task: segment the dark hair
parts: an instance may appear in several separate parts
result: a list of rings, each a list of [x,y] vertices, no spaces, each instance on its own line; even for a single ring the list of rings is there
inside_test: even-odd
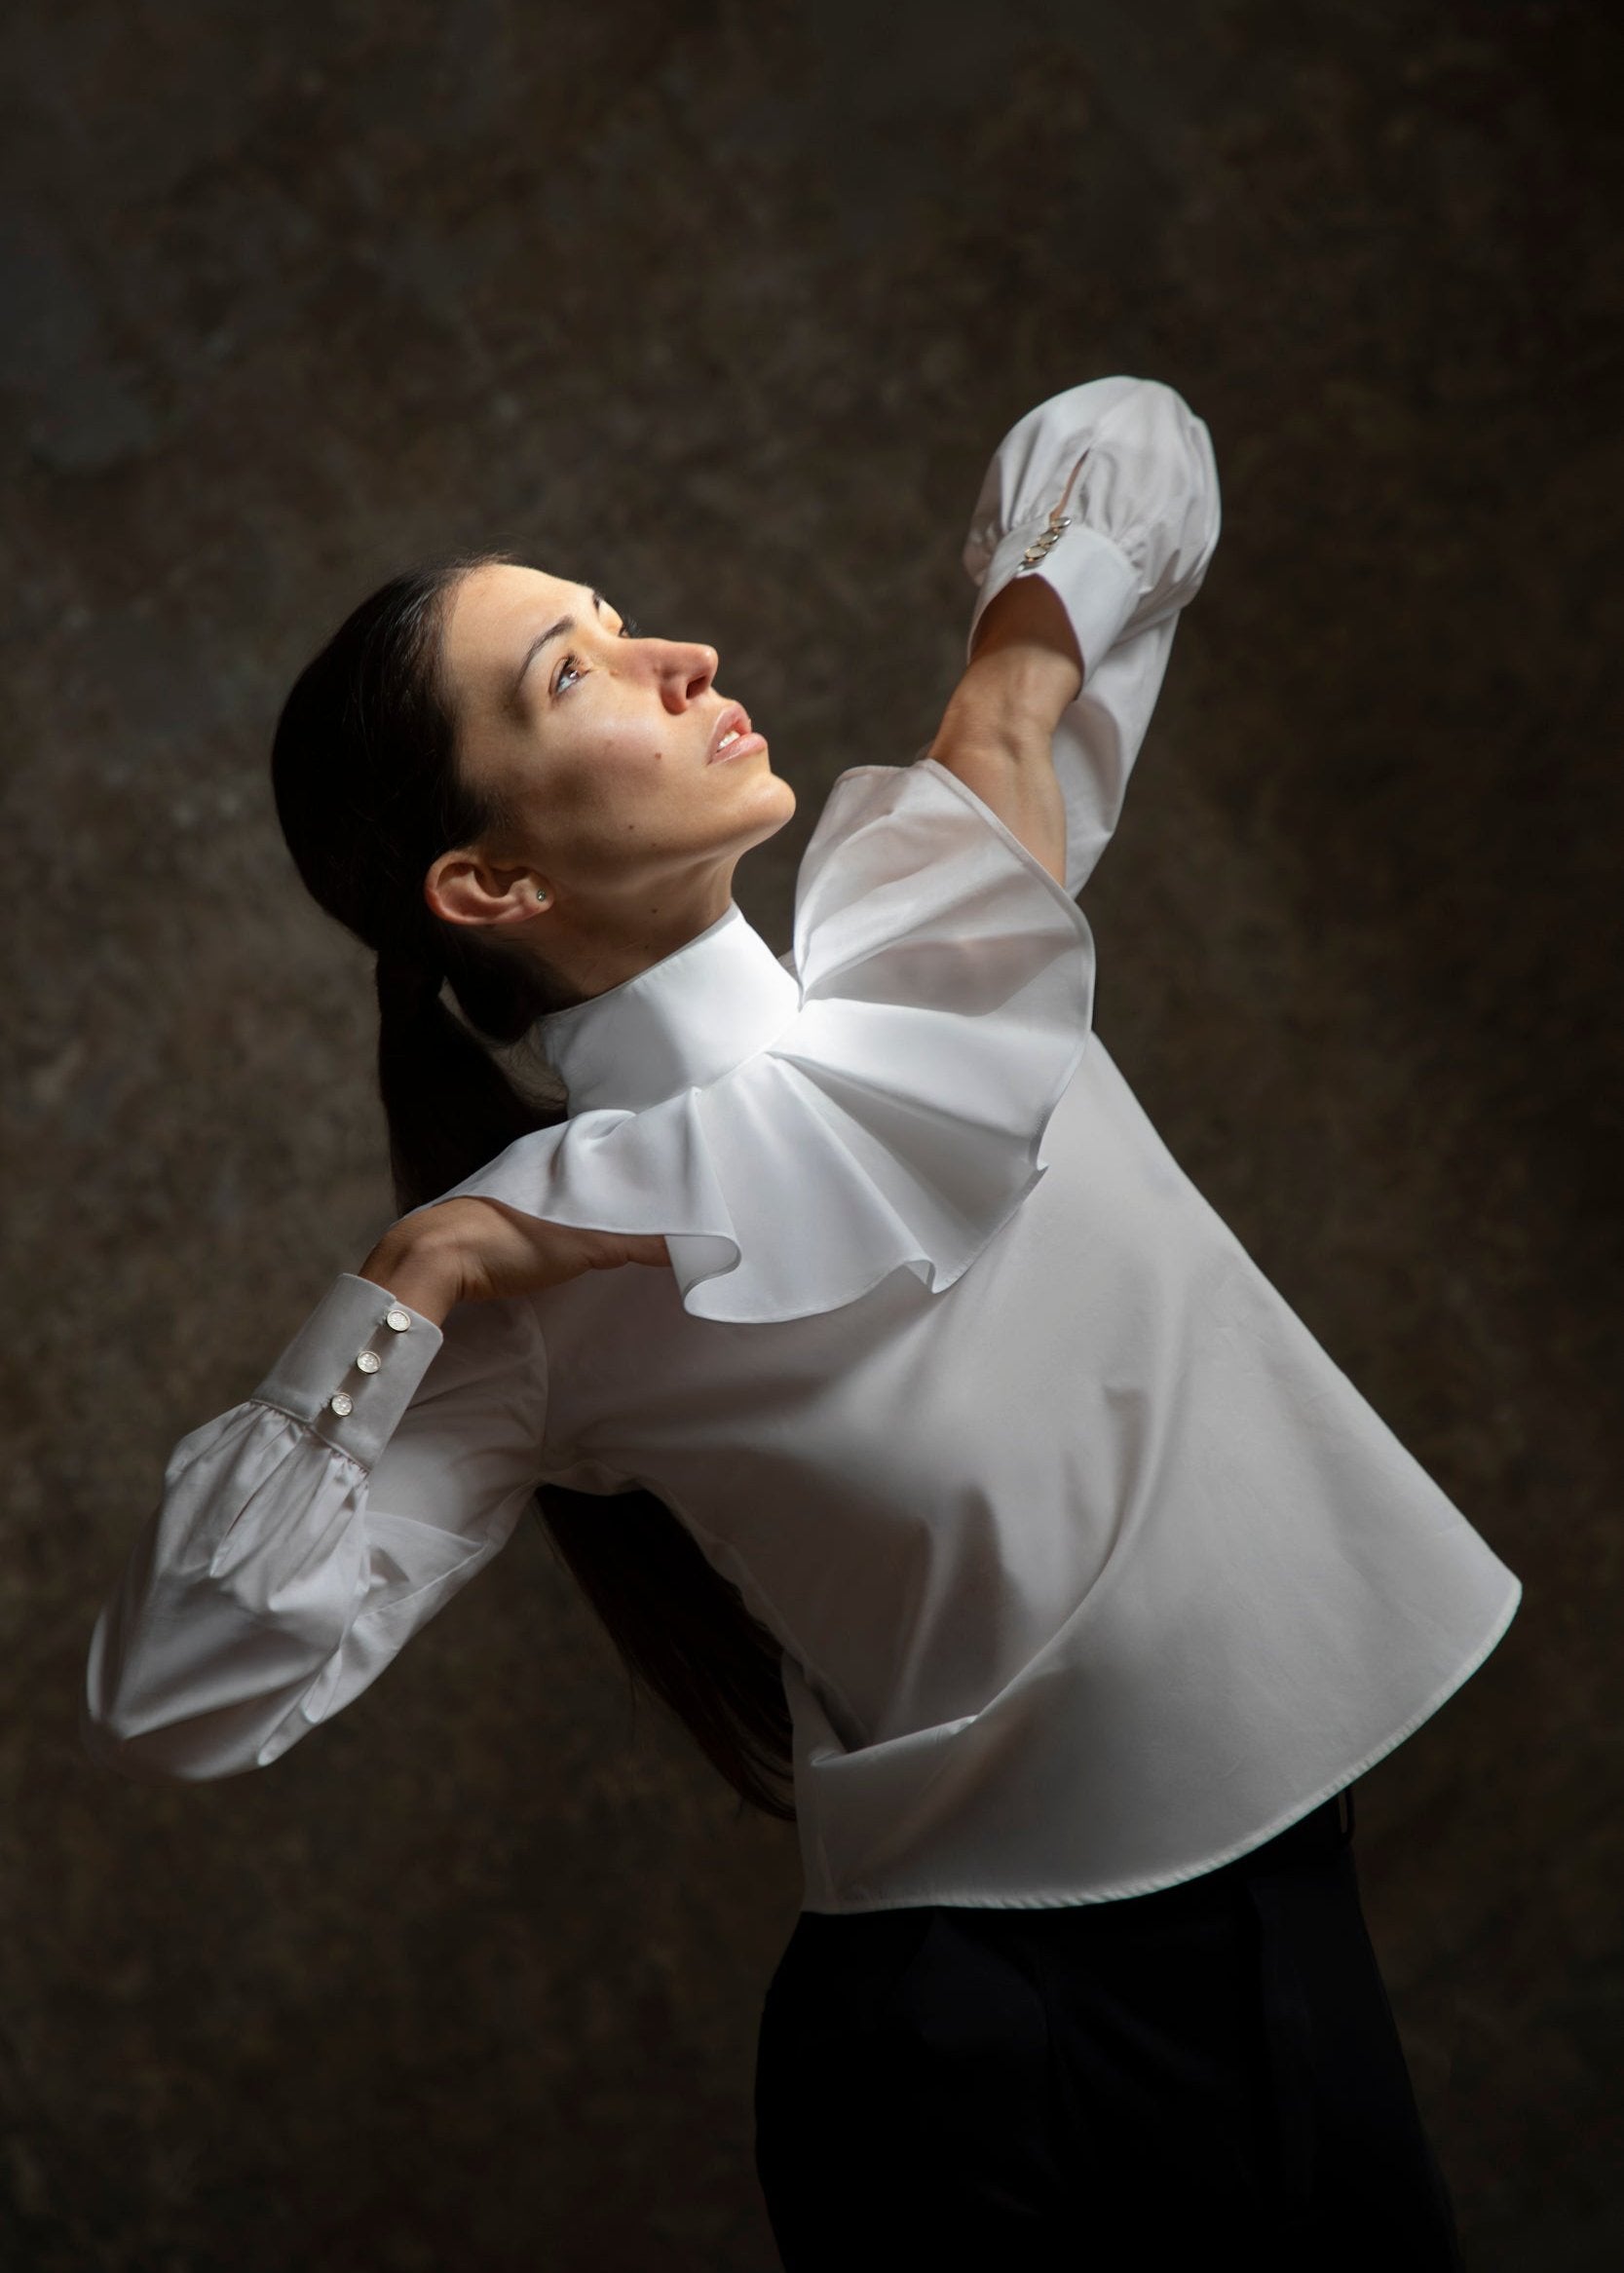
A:
[[[524,1041],[539,1016],[573,1000],[531,960],[503,954],[434,916],[422,890],[428,867],[440,852],[476,842],[502,821],[501,806],[462,778],[440,660],[446,599],[467,570],[511,557],[484,551],[445,556],[392,579],[358,606],[296,679],[276,725],[271,767],[279,822],[301,878],[319,904],[374,952],[380,1024],[377,1068],[397,1208],[403,1214],[441,1195],[525,1133],[560,1121],[567,1108],[526,1096],[492,1051]],[[541,1484],[532,1506],[619,1650],[635,1699],[639,1682],[676,1715],[741,1800],[781,1821],[794,1821],[794,1802],[774,1787],[792,1780],[789,1720],[778,1645],[663,1502],[644,1489],[605,1497]],[[461,1018],[441,998],[447,983]]]

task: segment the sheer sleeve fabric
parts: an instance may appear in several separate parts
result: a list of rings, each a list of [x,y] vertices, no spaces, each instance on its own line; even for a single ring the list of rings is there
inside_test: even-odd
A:
[[[1028,413],[1005,436],[987,468],[962,558],[978,593],[966,640],[966,658],[986,606],[1016,574],[1039,574],[1057,591],[1077,640],[1084,670],[1083,688],[1055,730],[1053,755],[1067,815],[1066,890],[1079,892],[1117,824],[1128,779],[1164,680],[1179,614],[1201,587],[1221,531],[1221,502],[1210,431],[1176,391],[1159,382],[1119,375],[1064,391]]]
[[[248,1399],[181,1438],[169,1459],[161,1492],[93,1629],[81,1707],[81,1735],[93,1759],[134,1779],[206,1780],[267,1765],[369,1686],[409,1639],[506,1544],[540,1478],[547,1404],[546,1345],[529,1305],[491,1302],[455,1307],[443,1330],[368,1280],[342,1273]]]

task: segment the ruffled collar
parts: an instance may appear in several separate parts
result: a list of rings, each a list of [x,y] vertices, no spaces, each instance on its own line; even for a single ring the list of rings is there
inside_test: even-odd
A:
[[[934,1295],[957,1282],[1046,1171],[1041,1138],[1087,1046],[1095,963],[1091,931],[1077,904],[978,796],[934,759],[904,767],[863,766],[837,777],[798,870],[791,968],[784,967],[737,909],[635,978],[543,1021],[539,1040],[571,1090],[567,1118],[524,1136],[443,1197],[479,1195],[573,1229],[662,1235],[684,1309],[695,1319],[758,1323],[797,1319],[846,1307],[905,1267]],[[647,1268],[626,1272],[632,1293],[654,1276]]]
[[[640,973],[580,1004],[539,1019],[534,1032],[538,1047],[567,1086],[570,1118],[591,1109],[644,1110],[687,1089],[705,1087],[778,1038],[800,1007],[800,985],[734,902],[712,926]]]

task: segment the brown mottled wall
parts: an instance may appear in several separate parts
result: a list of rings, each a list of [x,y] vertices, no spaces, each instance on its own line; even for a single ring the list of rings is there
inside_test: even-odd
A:
[[[792,1831],[746,1819],[674,1725],[628,1704],[612,1652],[532,1524],[359,1703],[265,1773],[200,1788],[127,1786],[80,1755],[74,1714],[90,1624],[177,1437],[245,1394],[337,1269],[355,1268],[387,1219],[366,961],[305,902],[277,837],[264,772],[269,726],[292,670],[354,598],[420,549],[491,540],[600,587],[649,627],[709,639],[801,796],[796,822],[738,871],[740,904],[781,949],[797,856],[838,772],[913,756],[953,682],[971,598],[957,556],[983,463],[1008,422],[1055,389],[1118,369],[1175,383],[1213,429],[1227,526],[1088,906],[1100,946],[1099,1026],[1180,1159],[1377,1408],[1526,1581],[1524,1610],[1483,1673],[1360,1787],[1358,1850],[1372,1927],[1477,2273],[1590,2273],[1624,2252],[1620,2119],[1618,1115],[1606,1089],[1620,970],[1619,29],[1587,5],[891,5],[199,4],[74,0],[12,18],[3,117],[5,1192],[4,1803],[0,1818],[0,2263],[34,2273],[761,2272],[774,2260],[750,2164],[750,2081],[758,2003],[800,1894]]]

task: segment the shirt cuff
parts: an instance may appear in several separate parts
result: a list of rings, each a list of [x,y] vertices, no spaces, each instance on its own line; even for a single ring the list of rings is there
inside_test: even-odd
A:
[[[408,1406],[444,1337],[439,1327],[372,1281],[348,1272],[340,1274],[255,1389],[250,1400],[274,1406],[311,1426],[323,1440],[368,1468],[375,1462]]]
[[[1030,573],[1040,575],[1061,599],[1079,648],[1085,682],[1112,648],[1140,602],[1140,573],[1116,545],[1086,523],[1076,521],[1062,530]],[[971,618],[965,651],[968,662],[980,619],[993,598],[1013,578],[1029,546],[1049,527],[1046,513],[1014,526],[998,545],[989,563]]]

